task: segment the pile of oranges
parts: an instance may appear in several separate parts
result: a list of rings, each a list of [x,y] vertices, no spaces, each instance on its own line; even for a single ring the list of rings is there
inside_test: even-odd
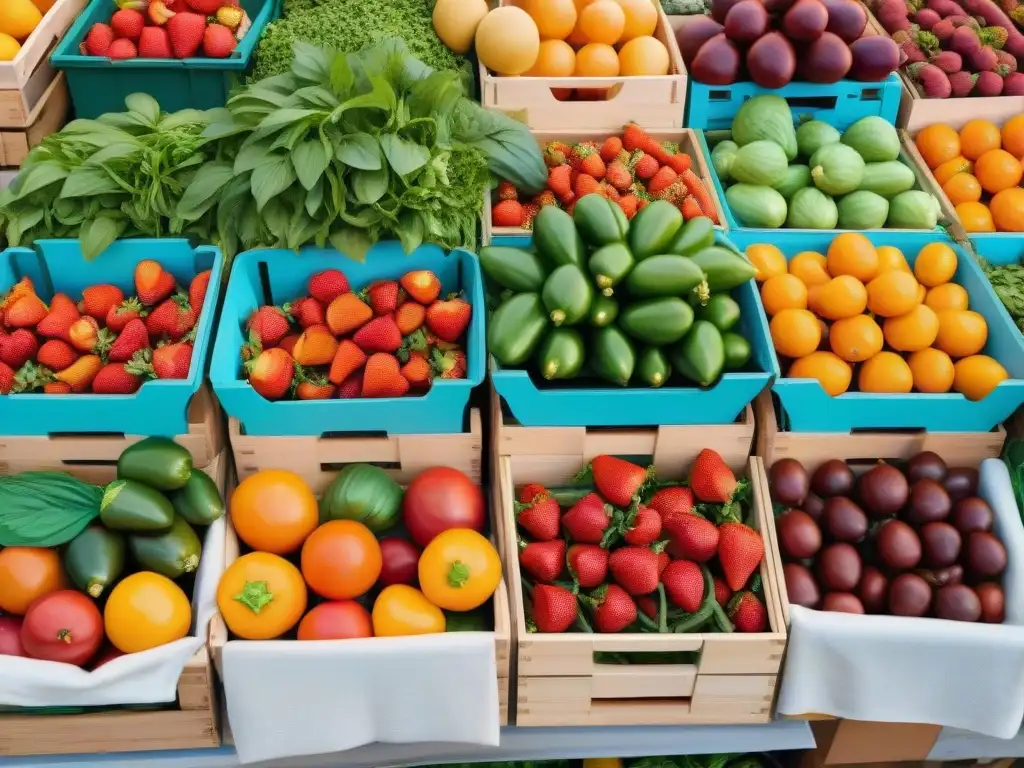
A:
[[[1024,232],[1024,190],[1020,186],[1024,170],[1024,115],[1019,115],[1006,122],[1001,129],[987,120],[971,120],[958,132],[947,125],[937,124],[921,130],[914,139],[918,150],[955,209],[957,216],[967,232]]]
[[[989,336],[985,318],[969,309],[967,291],[952,281],[957,269],[957,254],[948,243],[932,242],[919,251],[912,270],[902,252],[893,246],[875,246],[861,233],[842,233],[831,242],[826,254],[808,251],[797,254],[789,262],[778,248],[767,243],[748,246],[747,255],[756,268],[762,303],[769,317],[773,344],[790,378],[816,378],[829,396],[838,396],[852,389],[873,393],[959,393],[971,400],[981,400],[1009,375],[1002,365],[982,352]]]

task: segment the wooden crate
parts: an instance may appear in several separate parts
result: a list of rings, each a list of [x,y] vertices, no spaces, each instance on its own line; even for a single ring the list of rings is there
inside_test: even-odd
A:
[[[930,193],[938,199],[941,211],[941,220],[945,222],[946,229],[952,238],[969,248],[968,234],[959,219],[954,206],[940,185],[917,148],[913,136],[908,129],[899,129],[900,137],[906,156],[913,162],[915,175],[922,190]]]
[[[725,226],[725,217],[721,201],[718,196],[711,178],[707,160],[699,148],[699,143],[693,131],[687,128],[657,129],[644,127],[648,134],[658,142],[670,141],[679,144],[680,150],[692,158],[691,170],[703,181],[705,188],[712,199],[720,226]],[[556,140],[571,143],[586,141],[602,142],[611,135],[621,135],[621,127],[611,131],[605,130],[531,131],[541,148],[548,142]],[[482,244],[489,245],[495,237],[518,237],[531,238],[531,231],[519,227],[495,227],[491,225],[492,194],[489,190],[485,193]]]
[[[510,114],[535,129],[556,130],[571,130],[572,126],[609,131],[619,131],[626,122],[634,121],[646,128],[669,128],[682,126],[686,99],[687,75],[673,31],[659,3],[655,0],[659,17],[654,34],[668,49],[670,58],[670,73],[662,76],[548,78],[544,77],[508,77],[492,74],[480,63],[481,104],[486,108]],[[596,101],[563,101],[555,97],[555,90],[584,89],[608,90],[608,99]]]
[[[69,96],[64,73],[59,73],[49,86],[27,119],[26,126],[14,128],[0,127],[0,168],[12,168],[20,166],[32,148],[36,146],[46,137],[60,130],[65,124],[68,112]]]

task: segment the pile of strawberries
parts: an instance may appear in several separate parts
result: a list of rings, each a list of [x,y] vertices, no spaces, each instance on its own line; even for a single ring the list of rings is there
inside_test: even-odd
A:
[[[239,0],[117,0],[119,9],[113,14],[109,24],[95,23],[80,46],[80,54],[120,60],[137,58],[160,59],[182,59],[194,57],[201,51],[206,57],[220,59],[229,57],[252,25],[247,13],[239,6]]]
[[[520,227],[531,229],[533,220],[540,208],[546,205],[555,205],[572,212],[576,200],[595,191],[618,204],[629,220],[650,201],[664,199],[679,207],[686,220],[703,215],[719,223],[712,199],[701,179],[691,169],[691,159],[676,143],[658,143],[637,125],[629,123],[621,136],[611,136],[602,143],[582,142],[570,145],[559,141],[549,142],[544,149],[544,157],[549,169],[547,189],[528,200],[523,200],[514,185],[506,181],[499,183],[492,211],[492,225],[496,227]]]
[[[290,398],[301,400],[366,397],[375,398],[425,394],[436,376],[442,379],[466,379],[468,359],[461,343],[472,316],[472,305],[457,294],[440,299],[441,281],[429,270],[410,271],[399,280],[374,281],[361,292],[353,292],[344,273],[331,268],[310,277],[307,295],[280,307],[269,305],[259,307],[247,320],[248,340],[241,351],[245,375],[256,392],[270,400]]]
[[[211,274],[209,270],[197,274],[186,290],[177,286],[174,276],[153,259],[139,262],[134,272],[135,296],[127,297],[117,285],[99,284],[85,288],[78,303],[66,294],[56,293],[48,306],[36,293],[32,280],[25,276],[0,299],[0,395],[26,393],[67,394],[85,393],[126,395],[136,393],[147,379],[185,379],[189,376],[195,335]]]
[[[765,553],[761,535],[740,520],[749,486],[737,480],[718,452],[705,448],[697,457],[687,483],[656,484],[651,470],[612,456],[597,456],[579,477],[591,476],[596,492],[586,493],[563,514],[556,496],[566,493],[534,483],[519,489],[515,514],[520,537],[519,563],[535,584],[529,589],[531,629],[540,632],[565,632],[571,628],[608,633],[631,632],[767,631],[767,611],[760,597],[760,575],[755,575]]]

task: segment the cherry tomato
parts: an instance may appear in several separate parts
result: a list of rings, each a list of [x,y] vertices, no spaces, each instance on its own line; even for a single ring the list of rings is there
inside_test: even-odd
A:
[[[386,587],[378,596],[373,606],[372,617],[374,635],[378,637],[391,636],[403,636],[438,633],[444,633],[446,624],[445,617],[440,608],[430,602],[419,590],[407,585],[398,584]]]
[[[379,581],[382,585],[401,584],[415,585],[417,581],[417,567],[420,556],[420,550],[413,544],[407,540],[391,536],[380,541],[383,563]]]
[[[491,542],[479,533],[468,529],[451,529],[440,534],[426,547],[419,561],[418,570],[421,589],[429,601],[445,610],[468,611],[477,608],[489,599],[496,589],[501,579],[501,564],[499,556]]]
[[[370,613],[359,603],[352,599],[321,603],[304,616],[299,625],[297,634],[298,640],[321,640],[366,638],[374,636]]]
[[[93,657],[103,641],[103,619],[93,600],[80,592],[69,589],[51,593],[34,601],[29,607],[24,618],[21,634],[23,647],[29,656],[39,659],[66,663],[82,666]]]
[[[480,486],[459,470],[448,467],[435,467],[426,470],[416,477],[407,488],[403,501],[403,519],[412,539],[423,548],[436,536],[443,531],[454,528],[466,528],[482,531],[485,525],[486,505]]]
[[[23,657],[27,655],[23,647],[20,635],[22,626],[22,622],[20,618],[13,616],[0,616],[0,655],[16,656]]]

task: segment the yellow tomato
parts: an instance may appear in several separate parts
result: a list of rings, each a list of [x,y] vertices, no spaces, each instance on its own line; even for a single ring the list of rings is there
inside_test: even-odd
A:
[[[111,643],[123,653],[136,653],[173,642],[186,636],[190,627],[192,616],[189,600],[179,586],[164,576],[150,572],[138,572],[127,577],[115,586],[108,599],[104,611],[105,632]]]
[[[294,565],[280,556],[263,552],[253,552],[239,558],[226,569],[219,582],[217,594],[218,607],[229,629],[237,636],[251,640],[269,640],[280,636],[295,626],[305,612],[308,596],[306,585],[300,572]]]
[[[501,579],[501,565],[499,556],[493,545],[483,536],[474,530],[462,528],[445,531],[431,541],[421,555],[418,566],[419,582],[425,596],[434,604],[446,610],[467,611],[477,608],[493,595]]]
[[[440,633],[446,632],[446,621],[443,612],[426,598],[423,593],[411,586],[400,584],[396,584],[387,587],[379,594],[373,606],[372,615],[373,632],[375,637],[403,636]]]

